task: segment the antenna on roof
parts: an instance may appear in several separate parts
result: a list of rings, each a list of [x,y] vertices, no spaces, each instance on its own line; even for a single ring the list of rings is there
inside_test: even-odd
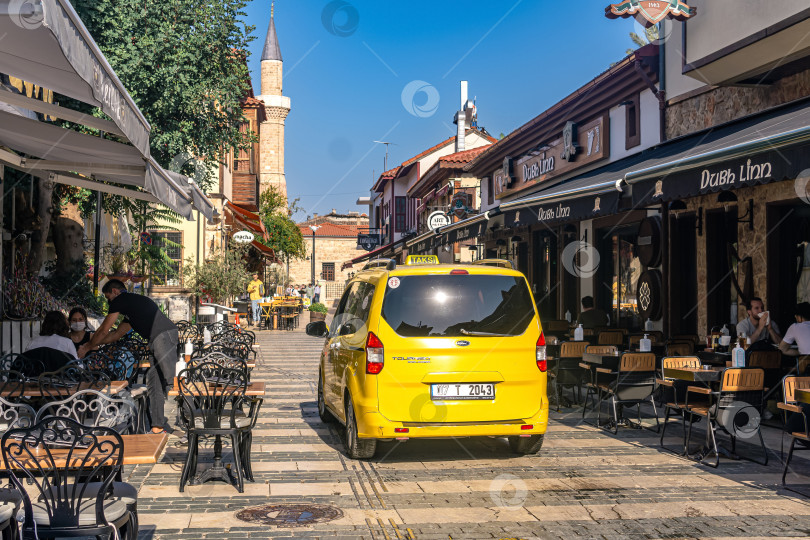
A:
[[[275,0],[271,1],[271,18],[274,18],[274,8]]]
[[[388,149],[389,145],[397,145],[396,143],[381,141],[379,141],[375,140],[374,143],[385,144],[386,146],[386,152],[384,162],[384,172],[389,170],[388,169],[387,163],[388,157]]]

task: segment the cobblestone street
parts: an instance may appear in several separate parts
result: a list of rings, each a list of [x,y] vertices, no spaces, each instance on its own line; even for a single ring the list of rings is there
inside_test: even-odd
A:
[[[339,428],[322,424],[316,410],[317,363],[322,340],[308,337],[300,329],[294,332],[258,332],[262,360],[254,371],[254,379],[268,381],[268,391],[253,442],[254,483],[248,483],[242,496],[231,486],[218,482],[186,487],[186,493],[178,493],[178,479],[186,448],[173,436],[159,465],[128,468],[126,476],[139,487],[140,538],[333,538],[399,539],[414,538],[563,538],[810,537],[810,501],[778,488],[781,471],[778,431],[769,427],[770,462],[768,468],[745,461],[722,460],[718,469],[701,466],[660,449],[655,431],[622,429],[617,436],[580,423],[579,408],[554,413],[541,455],[520,458],[510,453],[505,439],[418,441],[380,444],[376,458],[367,462],[349,460],[343,455]],[[284,503],[330,505],[341,510],[336,520],[304,526],[268,526],[239,521],[234,514],[250,506]],[[795,460],[797,473],[810,473],[801,452]],[[209,447],[200,458],[211,460],[212,451]],[[677,437],[669,439],[677,447]]]

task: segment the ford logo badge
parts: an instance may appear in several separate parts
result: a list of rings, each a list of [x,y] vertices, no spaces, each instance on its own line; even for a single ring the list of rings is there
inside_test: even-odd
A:
[[[460,340],[456,342],[456,345],[461,347],[465,347],[471,344],[469,343],[471,342],[464,340]]]

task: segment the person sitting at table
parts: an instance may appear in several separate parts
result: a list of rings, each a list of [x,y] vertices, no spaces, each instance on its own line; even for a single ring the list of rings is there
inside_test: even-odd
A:
[[[765,311],[764,304],[761,298],[753,297],[746,305],[748,316],[737,324],[736,328],[738,337],[744,333],[750,339],[752,344],[758,341],[770,338],[774,344],[779,344],[782,340],[778,327],[775,322],[771,320],[769,313]]]
[[[803,302],[796,305],[794,312],[796,322],[789,327],[779,346],[780,351],[784,354],[789,356],[810,355],[810,303]],[[798,345],[796,350],[790,346],[794,344]]]
[[[591,329],[608,325],[608,315],[602,310],[594,307],[594,300],[592,296],[586,296],[581,299],[582,311],[577,321],[578,324],[582,324],[583,328]]]
[[[90,341],[93,332],[88,323],[87,314],[84,308],[78,306],[71,309],[68,319],[70,326],[70,332],[69,336],[75,347],[77,352],[79,347]]]
[[[24,356],[42,361],[46,372],[58,370],[69,362],[78,358],[77,350],[69,336],[70,329],[65,315],[60,311],[49,311],[45,316],[40,329],[40,335],[30,341],[24,352]]]
[[[298,297],[300,297],[300,294],[298,290],[293,286],[292,285],[289,296]]]

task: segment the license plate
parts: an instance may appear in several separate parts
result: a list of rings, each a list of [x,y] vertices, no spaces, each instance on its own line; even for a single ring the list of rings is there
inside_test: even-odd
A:
[[[494,390],[496,386],[492,383],[452,383],[448,384],[431,384],[431,398],[434,400],[495,400]]]

